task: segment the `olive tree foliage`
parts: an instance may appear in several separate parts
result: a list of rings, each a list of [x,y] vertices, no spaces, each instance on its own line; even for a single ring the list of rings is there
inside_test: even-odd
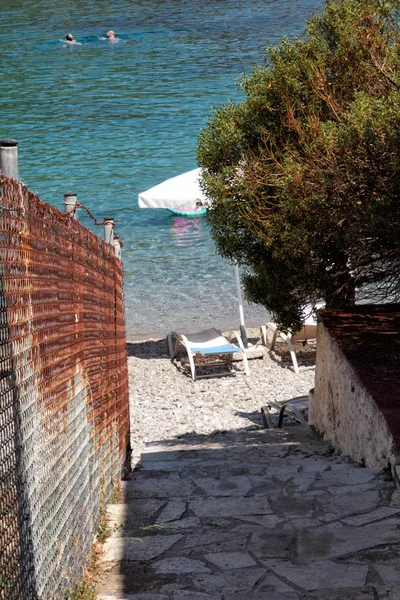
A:
[[[216,110],[201,133],[198,145],[198,161],[203,170],[203,189],[213,202],[207,216],[219,253],[242,266],[245,294],[250,301],[261,304],[274,314],[284,330],[300,326],[305,304],[323,299],[330,308],[342,308],[366,299],[373,302],[398,301],[400,293],[400,72],[399,15],[400,1],[344,0],[340,3],[328,1],[323,11],[308,22],[304,36],[268,49],[264,64],[240,80],[239,84],[245,94],[243,102],[226,104]]]

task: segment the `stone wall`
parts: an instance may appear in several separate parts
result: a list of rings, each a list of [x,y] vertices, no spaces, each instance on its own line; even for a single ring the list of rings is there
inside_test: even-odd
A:
[[[389,465],[396,476],[396,455],[393,438],[386,421],[374,399],[364,386],[358,375],[357,371],[348,359],[323,322],[319,322],[317,338],[317,361],[314,393],[310,395],[310,423],[314,425],[324,438],[330,440],[337,449],[369,467],[385,467]]]

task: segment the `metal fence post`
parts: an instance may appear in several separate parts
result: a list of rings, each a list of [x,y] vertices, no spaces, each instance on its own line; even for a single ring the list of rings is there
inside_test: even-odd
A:
[[[104,218],[104,239],[106,243],[111,244],[113,243],[114,237],[114,219],[110,218]]]
[[[66,213],[70,213],[73,218],[77,219],[77,195],[74,191],[69,193],[64,193],[64,208]]]
[[[19,180],[18,173],[18,143],[15,139],[1,138],[0,141],[0,170],[5,177],[11,178],[15,180]]]

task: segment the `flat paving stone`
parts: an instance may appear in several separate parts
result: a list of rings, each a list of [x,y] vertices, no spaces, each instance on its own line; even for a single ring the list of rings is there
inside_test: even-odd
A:
[[[289,490],[294,493],[303,495],[306,492],[313,488],[319,474],[318,472],[300,472],[285,482],[285,487]]]
[[[381,507],[366,513],[350,517],[342,520],[344,524],[352,526],[359,526],[364,525],[390,517],[394,517],[400,515],[400,509],[396,508],[386,507]]]
[[[376,589],[372,587],[366,587],[361,590],[355,590],[351,588],[342,588],[334,590],[324,589],[308,594],[308,600],[376,600],[377,598]],[[378,598],[378,600],[384,600],[383,596]]]
[[[174,535],[161,536],[159,535],[133,538],[125,537],[112,537],[108,539],[104,545],[104,552],[102,558],[102,562],[112,562],[120,560],[129,561],[142,560],[150,560],[161,555],[183,537],[178,534]]]
[[[233,529],[227,532],[219,530],[218,526],[215,528],[207,528],[204,532],[196,533],[185,538],[181,545],[183,551],[189,550],[196,553],[200,551],[206,553],[211,553],[217,551],[222,552],[229,551],[241,551],[246,549],[248,538],[248,531],[239,530]]]
[[[347,517],[349,515],[356,515],[360,513],[365,513],[375,511],[380,498],[377,490],[369,490],[360,495],[356,494],[349,495],[331,496],[324,497],[321,501],[321,504],[325,512],[333,514],[337,518]]]
[[[400,561],[397,559],[396,561],[383,563],[372,563],[374,568],[378,573],[384,582],[388,583],[392,589],[397,590],[400,599]]]
[[[222,600],[222,594],[209,594],[195,591],[191,590],[178,590],[173,593],[172,600]]]
[[[254,497],[246,498],[215,498],[189,502],[189,509],[193,511],[197,516],[204,517],[231,517],[247,515],[265,515],[273,512],[268,502],[265,498]]]
[[[141,462],[143,466],[151,468],[152,464],[160,462],[179,462],[183,458],[183,454],[182,450],[168,450],[167,447],[161,445],[155,448],[149,446],[143,449],[141,455]],[[200,462],[201,459],[194,450],[190,456],[187,452],[183,460],[187,463]]]
[[[305,566],[293,565],[289,561],[269,560],[267,561],[261,561],[276,574],[282,577],[305,590],[310,591],[327,588],[361,588],[365,586],[368,570],[368,565],[356,565],[338,564],[331,561],[315,561],[309,565]]]
[[[247,593],[246,591],[245,593],[232,594],[230,593],[224,595],[224,600],[285,600],[300,600],[300,596],[295,592],[253,592]]]
[[[191,530],[198,529],[200,525],[200,519],[196,517],[188,517],[186,518],[180,518],[182,519],[167,522],[163,522],[162,525],[164,529],[175,529],[186,530],[184,529]]]
[[[256,566],[258,564],[251,558],[250,554],[242,552],[220,552],[216,553],[205,554],[205,559],[210,562],[217,566],[223,570],[239,569]]]
[[[400,508],[391,508],[387,506],[382,506],[382,507],[367,513],[361,515],[357,515],[346,519],[342,519],[342,522],[348,525],[352,525],[358,527],[361,525],[365,525],[368,523],[372,523],[375,521],[380,521],[389,517],[398,517],[400,514]]]
[[[199,589],[209,592],[220,592],[224,593],[231,592],[238,592],[252,589],[260,577],[265,573],[265,569],[255,568],[248,568],[239,570],[227,571],[220,573],[196,576],[194,579],[195,586]]]
[[[287,519],[299,517],[308,517],[312,516],[315,510],[314,499],[312,498],[304,498],[292,496],[282,496],[271,501],[271,505],[275,513],[287,518]]]
[[[295,591],[292,586],[286,583],[279,578],[273,573],[269,571],[266,571],[260,580],[256,584],[253,589],[254,592],[259,595],[258,597],[269,598],[269,594],[279,593],[283,595]],[[264,596],[260,596],[261,593]]]
[[[399,520],[390,519],[377,523],[368,524],[362,527],[347,527],[337,523],[330,524],[325,526],[312,528],[300,531],[298,537],[298,552],[299,560],[306,564],[312,562],[317,557],[327,559],[338,557],[368,549],[385,544],[400,543]]]
[[[281,460],[275,461],[269,464],[266,469],[266,477],[273,478],[283,483],[289,482],[292,478],[297,476],[299,473],[300,464],[296,461],[295,463],[291,462],[288,464],[284,461]]]
[[[186,510],[186,503],[179,500],[173,500],[169,501],[167,505],[161,513],[157,518],[155,523],[163,523],[176,520],[180,518]]]
[[[252,536],[248,547],[250,552],[254,554],[257,558],[270,557],[286,557],[293,542],[295,535],[293,529],[288,526],[281,529],[269,531],[264,530],[254,533]]]
[[[340,485],[350,484],[355,485],[364,484],[373,480],[382,472],[377,469],[367,469],[359,467],[353,463],[343,464],[332,464],[330,469],[322,472],[320,481],[320,485],[326,485],[326,483]]]
[[[182,472],[184,476],[201,477],[220,477],[222,471],[224,471],[227,465],[223,463],[223,461],[201,461],[195,463],[191,465],[186,466]]]
[[[191,481],[183,480],[174,476],[166,478],[158,478],[140,479],[137,475],[133,480],[126,482],[123,488],[124,497],[125,501],[130,501],[130,499],[154,499],[161,498],[169,499],[174,498],[189,497],[194,490],[194,486]]]
[[[156,573],[176,573],[180,574],[185,573],[210,573],[210,569],[201,561],[188,559],[184,557],[175,557],[173,558],[168,558],[158,561],[153,564]]]
[[[324,490],[333,496],[337,495],[340,496],[344,496],[358,494],[363,494],[368,491],[373,490],[380,487],[374,479],[369,482],[364,484],[347,485],[339,486],[330,486],[326,488],[322,486]]]
[[[244,496],[253,488],[253,486],[249,478],[243,476],[241,477],[232,477],[222,480],[213,478],[199,477],[193,478],[194,483],[209,496],[221,497]]]
[[[165,460],[155,461],[143,459],[143,463],[148,471],[162,471],[175,473],[179,473],[183,471],[188,469],[193,468],[193,472],[196,472],[196,465],[198,469],[202,464],[202,459],[180,460]]]
[[[104,594],[97,595],[97,600],[168,600],[168,596],[164,594],[146,593],[141,593],[139,594],[132,594],[115,596],[103,595]]]
[[[254,492],[250,495],[264,495],[268,497],[278,495],[286,495],[284,484],[283,482],[279,481],[275,478],[269,477],[263,473],[264,474],[250,475],[249,474],[248,478],[252,485]]]
[[[107,511],[107,516],[109,524],[112,528],[119,527],[123,527],[128,530],[130,526],[136,527],[144,522],[148,523],[161,508],[166,503],[165,499],[159,500],[150,499],[144,504],[142,500],[138,501],[133,501],[128,504],[113,504],[108,506]]]
[[[245,523],[251,523],[257,525],[257,531],[265,529],[270,530],[274,529],[278,524],[284,522],[284,518],[274,514],[269,515],[256,515],[246,516],[240,515],[235,518]]]

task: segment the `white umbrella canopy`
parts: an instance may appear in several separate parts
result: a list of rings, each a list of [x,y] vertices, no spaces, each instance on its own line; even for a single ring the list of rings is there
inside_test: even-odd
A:
[[[206,198],[200,187],[201,169],[198,168],[166,180],[163,182],[138,195],[138,204],[140,208],[182,208],[188,210],[194,210],[196,207],[196,202],[201,201],[204,205],[206,202]]]
[[[210,205],[210,201],[206,197],[200,187],[201,169],[199,168],[193,170],[168,179],[161,183],[138,195],[138,204],[140,208],[160,208],[167,209],[182,208],[188,210],[194,210],[196,207],[196,202],[201,201],[205,206]],[[242,297],[239,274],[238,264],[234,264],[237,296],[239,305],[240,329],[241,334],[245,347],[247,347],[247,334],[245,329]]]

